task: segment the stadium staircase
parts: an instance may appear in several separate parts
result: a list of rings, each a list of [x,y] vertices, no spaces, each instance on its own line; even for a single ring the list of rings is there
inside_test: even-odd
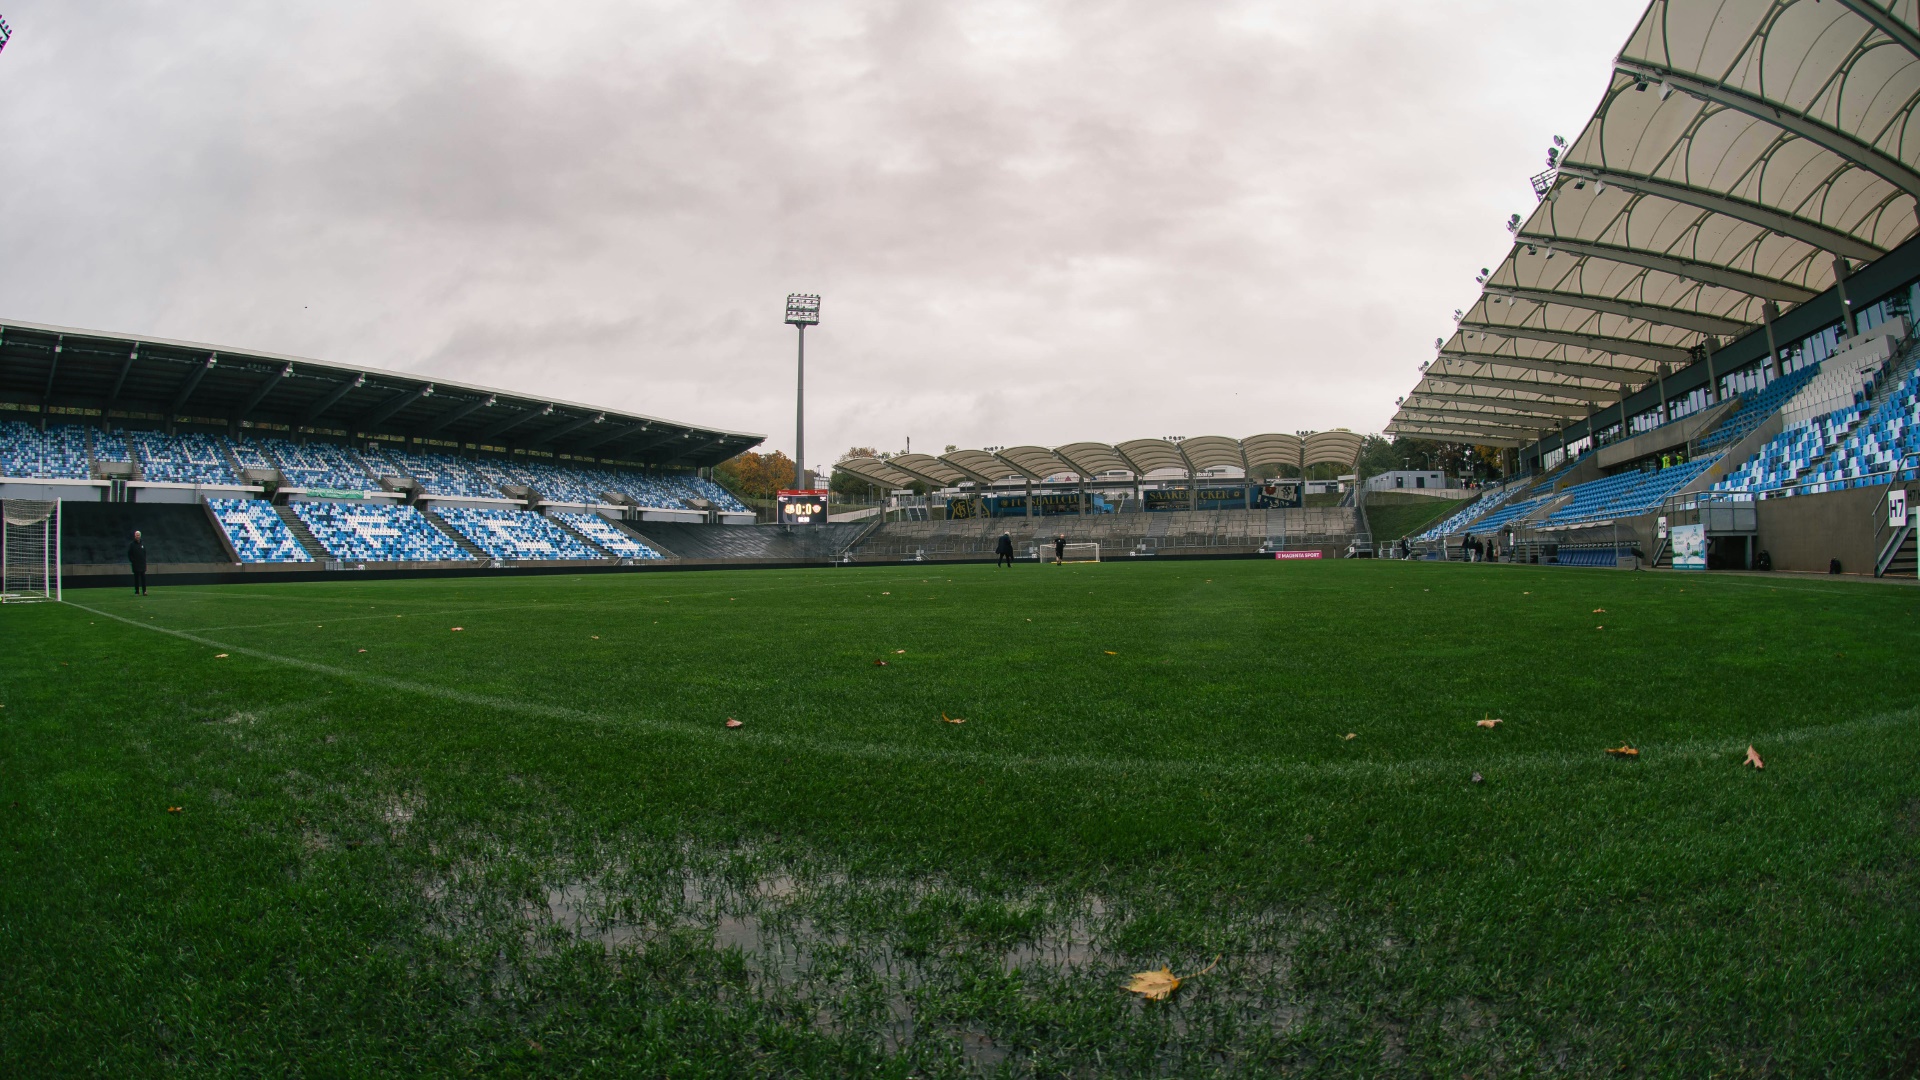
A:
[[[492,563],[496,561],[492,555],[475,544],[432,510],[422,506],[419,511],[429,523],[452,541],[460,549],[483,563]]]
[[[1920,575],[1920,545],[1916,539],[1916,530],[1910,524],[1898,532],[1880,555],[1876,568],[1876,576],[1913,578]]]
[[[278,505],[273,508],[276,515],[288,526],[289,530],[305,552],[316,561],[324,561],[332,558],[331,554],[320,544],[306,524],[293,511],[289,506]]]
[[[602,546],[566,521],[556,516],[547,515],[546,520],[550,522],[564,532],[583,543],[588,549],[611,559],[618,559],[622,557]]]

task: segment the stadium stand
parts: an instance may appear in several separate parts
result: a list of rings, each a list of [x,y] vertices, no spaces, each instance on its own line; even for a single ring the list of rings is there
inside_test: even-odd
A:
[[[580,512],[558,511],[550,514],[599,547],[618,557],[632,559],[662,559],[662,555],[597,514]]]
[[[16,421],[0,422],[0,475],[49,479],[88,479],[91,473],[88,451],[87,428],[71,425],[56,426],[43,433],[27,424]]]
[[[1796,480],[1802,471],[1809,468],[1843,440],[1853,423],[1864,410],[1861,406],[1854,405],[1795,424],[1782,432],[1712,487],[1714,491],[1759,492],[1776,490]]]
[[[1526,516],[1553,498],[1553,494],[1550,492],[1505,505],[1454,531],[1491,531],[1508,523]]]
[[[1801,479],[1801,491],[1814,493],[1887,482],[1889,475],[1897,470],[1900,481],[1920,478],[1920,473],[1906,461],[1910,455],[1920,454],[1920,372],[1912,372],[1887,392],[1862,424],[1837,447],[1830,460],[1817,465]]]
[[[90,454],[93,461],[98,462],[131,463],[133,458],[128,442],[128,437],[124,431],[108,432],[96,431],[91,433],[91,449]],[[76,426],[74,430],[85,432]]]
[[[233,461],[243,470],[277,470],[278,466],[269,453],[259,442],[251,440],[230,442],[229,448]]]
[[[599,505],[607,504],[608,484],[594,478],[599,470],[560,467],[544,462],[528,462],[522,468],[528,479],[528,485],[538,492],[543,499],[553,502]]]
[[[465,461],[467,468],[482,481],[502,493],[511,488],[520,487],[533,488],[533,476],[525,469],[514,463],[496,458],[479,457]]]
[[[580,539],[541,515],[525,511],[478,507],[451,507],[442,505],[434,512],[477,547],[496,559],[512,561],[576,559],[583,560],[605,559],[607,555],[591,548]]]
[[[1725,419],[1715,430],[1699,440],[1696,445],[1699,450],[1710,450],[1738,442],[1776,411],[1817,373],[1818,365],[1811,365],[1771,381],[1765,388],[1741,394],[1740,407]]]
[[[412,507],[370,503],[314,502],[293,503],[292,510],[329,554],[342,559],[373,561],[465,561],[474,558]]]
[[[1482,495],[1447,518],[1415,536],[1408,538],[1413,542],[1425,542],[1449,535],[1465,527],[1479,517],[1501,506],[1532,486],[1528,480],[1508,484]]]
[[[151,564],[232,564],[205,507],[190,503],[166,504],[67,502],[62,505],[61,530],[64,562],[71,565],[125,567],[127,548],[133,531],[141,531]]]
[[[648,521],[632,523],[632,527],[652,547],[683,559],[824,560],[837,558],[872,526],[858,523],[799,526],[729,527]]]
[[[503,498],[504,493],[471,471],[461,459],[442,454],[413,454],[395,449],[388,457],[401,471],[399,475],[411,477],[420,483],[422,490],[431,495],[477,498]]]
[[[279,439],[262,440],[260,445],[272,455],[288,486],[297,488],[357,492],[379,490],[379,486],[357,456],[347,449],[338,445],[316,442],[301,444]]]
[[[1659,469],[1628,471],[1564,489],[1558,495],[1571,497],[1571,501],[1553,511],[1543,523],[1549,526],[1575,524],[1619,518],[1649,512],[1704,471],[1717,459],[1717,454],[1681,464]]]
[[[234,471],[226,452],[227,441],[224,437],[195,434],[169,436],[156,432],[131,432],[130,439],[138,454],[143,480],[154,482],[230,485],[238,485],[241,481]]]
[[[251,499],[208,499],[208,505],[242,563],[303,563],[313,561],[268,502]]]

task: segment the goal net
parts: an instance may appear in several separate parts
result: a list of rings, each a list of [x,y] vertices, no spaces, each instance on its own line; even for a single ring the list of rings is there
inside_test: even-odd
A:
[[[0,517],[4,523],[0,544],[0,603],[61,600],[59,502],[7,500],[0,503]]]
[[[1096,563],[1100,561],[1100,548],[1097,542],[1072,542],[1065,545],[1059,560],[1063,563],[1088,562]]]

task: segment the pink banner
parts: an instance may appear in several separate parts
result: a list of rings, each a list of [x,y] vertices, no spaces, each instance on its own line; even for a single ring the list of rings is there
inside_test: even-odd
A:
[[[1281,560],[1321,559],[1324,553],[1319,550],[1303,550],[1301,551],[1281,551],[1273,553],[1276,559]]]

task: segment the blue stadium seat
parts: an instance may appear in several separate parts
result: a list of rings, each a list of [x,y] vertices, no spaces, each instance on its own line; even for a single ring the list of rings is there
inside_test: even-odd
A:
[[[141,431],[131,433],[130,440],[139,457],[142,476],[146,481],[180,483],[237,485],[241,482],[227,454],[228,440],[223,436],[196,434],[169,436],[158,432]]]
[[[597,514],[577,512],[554,512],[551,516],[565,523],[600,547],[622,558],[637,559],[662,559],[661,554],[619,529]]]
[[[413,507],[376,503],[356,503],[316,501],[292,503],[292,509],[327,552],[341,559],[372,561],[466,561],[474,558],[433,525]]]
[[[243,563],[303,563],[313,561],[285,523],[266,501],[252,499],[208,499],[207,503]]]
[[[440,505],[434,512],[472,543],[496,559],[513,560],[606,559],[606,555],[592,549],[576,537],[541,515],[524,511]]]

